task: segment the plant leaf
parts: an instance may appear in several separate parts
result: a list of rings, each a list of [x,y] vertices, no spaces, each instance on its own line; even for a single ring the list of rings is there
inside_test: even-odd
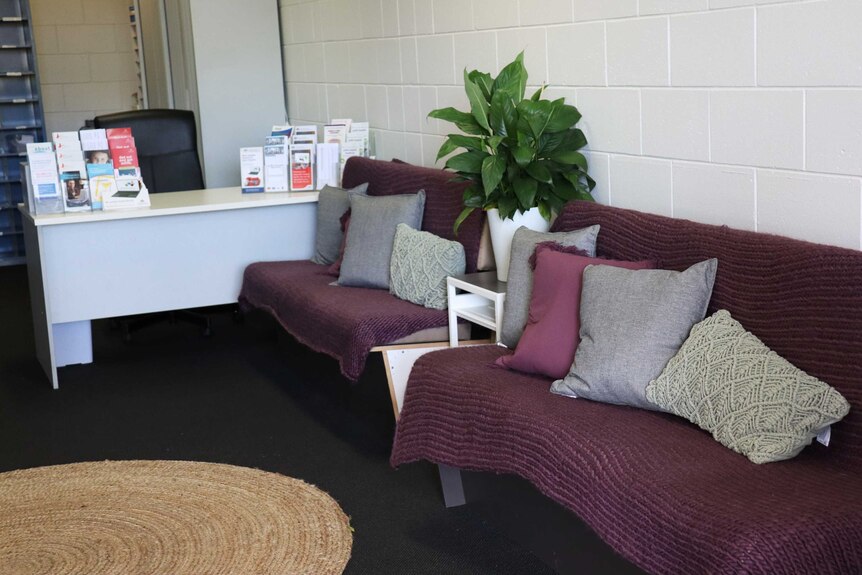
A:
[[[548,87],[546,86],[548,85],[544,84],[532,95],[531,100],[533,101],[537,101],[541,100],[542,94],[543,96],[544,90]]]
[[[504,136],[513,136],[517,130],[518,116],[514,102],[510,94],[505,91],[499,91],[494,93],[491,99],[490,112],[490,121],[496,134]]]
[[[485,158],[482,164],[482,178],[486,199],[498,187],[502,179],[506,169],[506,162],[504,157],[497,155],[493,155]]]
[[[546,128],[547,132],[557,132],[567,130],[575,125],[581,118],[581,114],[574,106],[566,105],[561,103],[555,106],[549,122]]]
[[[484,151],[484,142],[482,138],[468,136],[457,134],[449,134],[447,138],[457,146],[469,150]]]
[[[459,227],[471,214],[476,208],[472,207],[465,207],[456,219],[454,223],[453,230],[457,237]]]
[[[452,107],[432,110],[428,115],[428,117],[454,123],[464,123],[475,122],[475,119],[468,113],[460,111]]]
[[[534,150],[528,146],[519,146],[512,149],[512,155],[519,167],[523,169],[527,167],[534,159]]]
[[[503,219],[511,219],[517,209],[517,201],[514,197],[510,197],[501,197],[497,203],[497,207],[500,213],[500,217]]]
[[[574,150],[557,150],[549,156],[549,159],[555,162],[566,165],[572,165],[576,166],[585,172],[587,169],[587,161],[584,155]]]
[[[490,148],[495,151],[497,150],[501,142],[505,139],[504,136],[496,135],[488,138],[487,143]]]
[[[551,119],[552,111],[552,106],[551,102],[545,100],[537,102],[529,100],[523,100],[517,106],[517,110],[521,118],[528,127],[535,139],[539,139],[544,132]]]
[[[586,179],[589,191],[592,192],[596,186],[596,182],[592,177],[587,174],[584,174],[585,178]],[[590,196],[590,200],[594,201],[594,199],[591,194]]]
[[[485,152],[475,151],[472,150],[449,158],[444,167],[460,172],[464,172],[470,174],[481,174],[482,162],[489,155]]]
[[[533,162],[526,167],[526,171],[531,177],[540,182],[548,184],[552,184],[553,182],[551,172],[543,165],[537,162]]]
[[[499,91],[507,91],[511,97],[517,101],[523,101],[528,75],[523,63],[524,52],[522,51],[515,59],[514,61],[504,67],[500,72],[494,82],[492,93]]]
[[[523,210],[528,210],[535,206],[536,195],[538,187],[538,183],[535,179],[529,178],[517,178],[512,182],[515,194]]]
[[[440,159],[456,150],[459,146],[453,142],[451,136],[445,140],[441,146],[437,154],[435,162],[440,160]]]
[[[473,208],[482,208],[485,204],[485,196],[479,184],[471,184],[465,188],[463,195],[463,202],[465,206]]]
[[[482,91],[484,96],[487,101],[491,100],[494,79],[487,73],[483,73],[476,70],[474,70],[468,74],[469,79],[475,83]]]
[[[480,126],[490,132],[492,131],[488,120],[489,106],[488,101],[477,84],[470,79],[466,69],[464,71],[464,80],[465,88],[471,107],[472,115]]]

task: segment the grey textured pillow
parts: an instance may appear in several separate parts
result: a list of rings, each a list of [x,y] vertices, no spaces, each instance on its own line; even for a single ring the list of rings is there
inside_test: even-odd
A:
[[[437,309],[447,309],[447,294],[446,277],[452,275],[459,275],[465,273],[466,265],[465,251],[463,245],[456,241],[447,240],[428,232],[414,230],[405,224],[399,224],[396,230],[390,268],[390,292],[400,298],[425,307]]]
[[[588,265],[584,272],[580,309],[580,340],[572,367],[566,378],[553,382],[551,391],[558,394],[584,398],[602,402],[659,410],[658,406],[646,399],[646,388],[650,381],[658,377],[671,358],[678,352],[693,326],[704,318],[711,295],[717,268],[717,259],[711,259],[694,265],[682,272],[663,270],[632,270],[602,265]]]
[[[533,273],[529,261],[539,243],[551,241],[567,246],[574,246],[584,251],[591,257],[595,257],[595,245],[600,226],[595,225],[583,229],[567,232],[545,233],[534,231],[522,226],[514,234],[511,246],[507,291],[500,336],[501,342],[511,349],[515,348],[522,334],[528,319],[530,298],[532,293]]]
[[[338,283],[340,285],[389,289],[390,264],[397,224],[404,223],[414,228],[420,228],[424,212],[425,198],[424,190],[416,194],[410,194],[372,197],[355,194],[350,195],[351,216]]]
[[[755,336],[749,332],[724,309],[694,326],[689,337],[658,378],[647,386],[647,398],[669,412],[684,417],[711,433],[715,439],[727,447],[746,456],[755,463],[765,463],[792,458],[830,425],[842,419],[850,409],[848,402],[837,390],[800,370],[772,351]]]
[[[323,265],[330,265],[338,259],[343,239],[343,233],[341,227],[340,219],[350,207],[349,195],[354,194],[365,195],[369,183],[364,183],[349,190],[326,185],[319,193],[317,212],[317,225],[315,241],[315,252],[311,259],[315,263]]]

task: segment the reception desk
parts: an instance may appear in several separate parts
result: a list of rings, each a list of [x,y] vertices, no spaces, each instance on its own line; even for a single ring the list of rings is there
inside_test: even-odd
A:
[[[133,210],[34,215],[22,208],[37,357],[55,389],[59,386],[57,367],[93,362],[90,320],[232,303],[237,301],[244,268],[254,261],[308,259],[313,252],[316,217],[317,192],[242,194],[240,187],[151,194],[151,207]]]

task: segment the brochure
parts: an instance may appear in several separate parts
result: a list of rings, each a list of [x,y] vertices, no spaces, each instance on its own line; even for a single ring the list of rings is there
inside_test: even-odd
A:
[[[89,130],[81,130],[79,133],[81,145],[83,151],[101,150],[105,150],[109,148],[106,130],[102,129],[93,129]]]
[[[333,143],[341,145],[345,144],[348,129],[346,125],[325,125],[323,131],[323,143]]]
[[[345,165],[348,159],[355,156],[363,156],[363,148],[362,144],[356,143],[347,143],[341,148],[340,167],[340,175],[343,175]]]
[[[342,125],[346,126],[348,131],[350,130],[353,122],[352,119],[346,118],[342,119],[334,119],[330,120],[329,125]]]
[[[316,156],[317,168],[316,190],[321,190],[324,186],[329,185],[335,187],[340,186],[340,147],[338,143],[322,143],[317,145],[317,152]]]
[[[64,212],[64,204],[60,189],[56,159],[52,143],[33,143],[27,145],[27,152],[31,186],[33,197],[33,205],[37,214],[54,213]]]
[[[284,124],[278,125],[273,125],[271,132],[271,136],[284,136],[290,139],[292,128],[289,124]]]
[[[65,171],[60,173],[60,179],[63,190],[65,205],[65,211],[72,212],[91,211],[91,204],[89,194],[84,185],[84,179],[79,171]]]
[[[86,166],[86,171],[89,183],[90,192],[94,209],[105,209],[104,198],[112,196],[117,191],[117,187],[113,165],[110,163],[88,163]]]
[[[314,166],[313,162],[314,152],[314,146],[310,145],[299,144],[290,146],[290,189],[293,191],[314,191]]]
[[[318,131],[317,126],[310,125],[312,126],[298,126],[293,128],[291,139],[291,144],[305,144],[316,145],[318,142]]]
[[[264,192],[264,176],[263,172],[264,164],[264,154],[263,147],[246,147],[240,149],[241,177],[241,185],[243,193],[249,193]]]
[[[287,147],[287,138],[284,136],[273,136],[266,139],[264,150],[264,166],[265,192],[284,192],[289,190],[289,176]]]

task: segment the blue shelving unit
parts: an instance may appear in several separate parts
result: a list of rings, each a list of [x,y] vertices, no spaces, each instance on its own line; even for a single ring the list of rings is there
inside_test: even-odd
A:
[[[29,0],[0,0],[0,266],[24,263],[24,244],[21,220],[16,205],[24,200],[21,182],[20,163],[26,159],[26,142],[31,141],[45,141],[43,103],[41,98],[33,35]]]

